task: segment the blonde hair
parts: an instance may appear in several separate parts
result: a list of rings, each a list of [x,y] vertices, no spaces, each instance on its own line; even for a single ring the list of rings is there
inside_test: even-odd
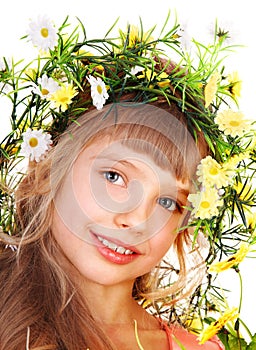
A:
[[[99,111],[87,112],[62,135],[45,159],[36,164],[31,164],[27,175],[20,184],[16,194],[17,202],[17,233],[12,243],[18,245],[18,251],[14,252],[4,248],[0,255],[0,278],[1,282],[0,293],[0,350],[12,350],[24,348],[27,340],[27,329],[30,330],[29,349],[57,349],[80,350],[87,347],[91,349],[112,349],[111,343],[92,317],[89,307],[80,295],[72,276],[62,266],[63,259],[68,263],[60,248],[51,233],[52,216],[54,209],[54,199],[61,188],[63,182],[73,163],[81,150],[93,142],[100,142],[101,137],[110,135],[112,139],[121,139],[127,146],[151,155],[160,166],[167,168],[170,164],[177,177],[182,180],[192,180],[198,162],[208,151],[205,141],[198,132],[197,145],[189,132],[184,115],[166,104],[164,109],[161,101],[155,106],[144,104],[111,104]],[[185,262],[186,248],[189,244],[189,233],[185,230],[179,234],[175,243],[180,269],[177,282],[172,285],[170,289],[163,289],[158,293],[156,280],[149,275],[139,277],[134,286],[134,297],[138,299],[149,295],[157,300],[165,295],[177,295],[187,282],[187,270]],[[155,272],[159,277],[159,268]]]

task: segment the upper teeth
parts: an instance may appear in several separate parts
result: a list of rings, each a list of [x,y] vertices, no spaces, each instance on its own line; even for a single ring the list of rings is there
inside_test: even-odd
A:
[[[132,251],[121,246],[118,246],[112,242],[110,242],[104,238],[97,236],[98,240],[105,246],[114,251],[119,252],[117,253],[128,255],[133,254],[133,251]]]

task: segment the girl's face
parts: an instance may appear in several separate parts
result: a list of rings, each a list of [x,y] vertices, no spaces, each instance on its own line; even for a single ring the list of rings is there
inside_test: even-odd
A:
[[[175,178],[170,170],[164,170],[155,163],[149,155],[139,153],[123,145],[120,141],[110,142],[106,137],[93,143],[81,152],[74,163],[55,201],[56,208],[52,227],[54,236],[68,258],[84,278],[100,284],[110,285],[127,281],[132,281],[137,277],[149,272],[161,259],[173,243],[178,233],[177,229],[182,226],[186,212],[182,207],[186,205],[189,188],[189,183],[183,183]]]

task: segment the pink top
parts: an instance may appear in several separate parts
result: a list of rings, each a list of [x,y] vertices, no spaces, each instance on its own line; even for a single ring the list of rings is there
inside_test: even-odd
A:
[[[212,338],[208,341],[201,345],[198,343],[197,336],[194,334],[188,332],[188,331],[181,327],[172,325],[168,326],[167,324],[162,321],[160,321],[163,329],[164,329],[167,335],[169,343],[169,350],[180,350],[181,348],[178,344],[183,345],[185,349],[202,350],[225,350],[224,346],[221,342],[217,336],[216,336]]]

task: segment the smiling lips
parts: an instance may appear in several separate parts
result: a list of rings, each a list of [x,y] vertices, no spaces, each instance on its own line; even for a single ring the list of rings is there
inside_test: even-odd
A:
[[[100,254],[109,261],[116,264],[127,264],[131,262],[135,259],[140,255],[137,251],[135,252],[134,250],[128,249],[120,245],[120,246],[115,243],[95,234],[93,234],[97,239],[98,243],[96,246]]]
[[[134,253],[133,251],[125,248],[121,246],[116,245],[115,243],[111,242],[106,239],[103,238],[99,236],[97,236],[98,240],[105,246],[112,250],[121,254],[129,255]]]

